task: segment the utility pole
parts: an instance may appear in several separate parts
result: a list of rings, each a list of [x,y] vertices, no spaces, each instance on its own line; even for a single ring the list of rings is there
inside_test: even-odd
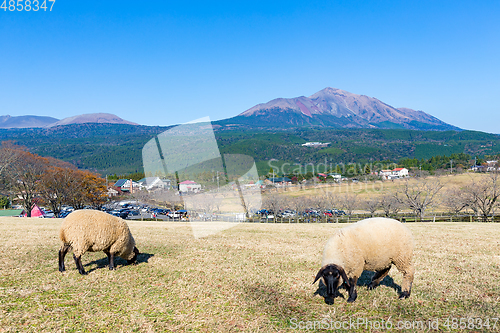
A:
[[[450,173],[453,173],[453,161],[451,158],[450,162],[450,166],[451,170]]]

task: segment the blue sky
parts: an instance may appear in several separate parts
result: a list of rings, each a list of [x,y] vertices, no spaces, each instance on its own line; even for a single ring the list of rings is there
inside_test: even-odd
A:
[[[144,125],[168,125],[187,122],[207,115],[213,120],[234,116],[257,104],[281,97],[309,96],[328,86],[373,97],[393,106],[422,110],[458,127],[500,134],[500,109],[497,100],[500,95],[500,1],[189,1],[94,1],[56,0],[52,12],[13,12],[0,10],[0,115],[42,115],[63,118],[85,113],[107,112]]]

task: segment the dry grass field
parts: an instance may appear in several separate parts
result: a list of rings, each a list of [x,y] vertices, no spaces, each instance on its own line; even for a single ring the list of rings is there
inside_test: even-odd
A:
[[[416,244],[415,261],[416,271],[411,298],[398,301],[398,290],[402,276],[394,267],[380,287],[370,292],[365,288],[371,274],[365,272],[358,284],[358,300],[348,305],[345,289],[340,291],[346,298],[336,298],[334,305],[327,305],[321,296],[315,294],[319,284],[312,284],[320,265],[323,246],[335,229],[346,226],[342,224],[238,224],[232,228],[208,237],[195,240],[189,223],[171,222],[128,222],[141,252],[138,265],[128,267],[119,259],[117,270],[109,272],[105,253],[87,253],[82,260],[88,275],[79,276],[70,253],[66,258],[67,272],[59,273],[57,262],[59,219],[4,218],[0,219],[0,332],[136,332],[264,332],[293,331],[300,328],[335,329],[334,325],[341,325],[353,331],[390,331],[379,327],[383,322],[406,328],[408,332],[436,330],[418,326],[424,323],[438,324],[439,331],[464,331],[460,326],[474,332],[500,332],[500,323],[494,320],[500,316],[500,224],[486,223],[421,223],[407,224],[414,234]]]

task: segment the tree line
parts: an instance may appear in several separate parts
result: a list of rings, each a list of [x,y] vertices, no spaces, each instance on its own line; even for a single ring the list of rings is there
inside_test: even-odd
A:
[[[0,148],[0,193],[3,197],[7,197],[21,204],[29,217],[34,204],[50,206],[56,216],[65,204],[79,209],[89,206],[100,208],[106,200],[107,188],[104,180],[99,175],[89,171],[79,170],[71,164],[51,157],[44,157],[31,153],[22,147],[14,145],[10,142],[3,142]]]

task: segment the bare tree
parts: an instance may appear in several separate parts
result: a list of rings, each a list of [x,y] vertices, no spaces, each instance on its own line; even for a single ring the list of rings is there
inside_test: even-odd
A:
[[[345,211],[348,216],[350,216],[353,214],[354,210],[358,208],[358,197],[356,193],[346,193],[342,197],[341,196],[339,201],[341,208]]]
[[[71,194],[71,188],[69,185],[73,178],[73,170],[67,168],[51,167],[45,171],[40,180],[39,185],[39,193],[46,203],[48,203],[56,216],[60,213],[63,204],[67,203],[68,198]]]
[[[368,198],[362,202],[362,206],[365,210],[369,211],[372,217],[374,216],[376,211],[380,208],[380,199],[376,198]]]
[[[402,205],[400,201],[393,195],[385,195],[380,199],[379,203],[380,207],[383,211],[385,216],[389,218],[391,215],[397,215],[398,212],[402,209]]]
[[[492,173],[487,176],[483,177],[479,180],[472,180],[471,184],[464,189],[464,191],[468,198],[468,203],[472,210],[485,221],[487,221],[489,216],[493,213],[495,208],[499,205],[500,190],[499,177],[497,173]]]
[[[452,214],[456,215],[458,214],[468,207],[470,207],[470,195],[464,190],[460,188],[455,186],[450,188],[445,191],[444,197],[442,201],[443,205],[449,209]]]
[[[427,179],[423,179],[415,182],[406,181],[402,189],[395,194],[398,201],[410,208],[420,219],[425,215],[425,211],[430,207],[435,204],[437,194],[443,186],[438,180]]]
[[[336,208],[337,205],[339,201],[339,199],[336,193],[332,191],[325,191],[323,195],[323,199],[325,204],[328,209],[331,209]]]
[[[289,207],[294,210],[297,214],[297,216],[298,216],[308,208],[310,207],[310,198],[306,197],[295,197],[289,201]]]
[[[15,147],[9,142],[2,142],[0,149],[0,190],[5,189],[8,182],[7,171],[16,161],[19,157],[20,149]]]
[[[264,198],[263,203],[263,207],[271,211],[275,214],[276,214],[285,207],[287,202],[284,197],[285,196],[275,193],[270,193]]]

